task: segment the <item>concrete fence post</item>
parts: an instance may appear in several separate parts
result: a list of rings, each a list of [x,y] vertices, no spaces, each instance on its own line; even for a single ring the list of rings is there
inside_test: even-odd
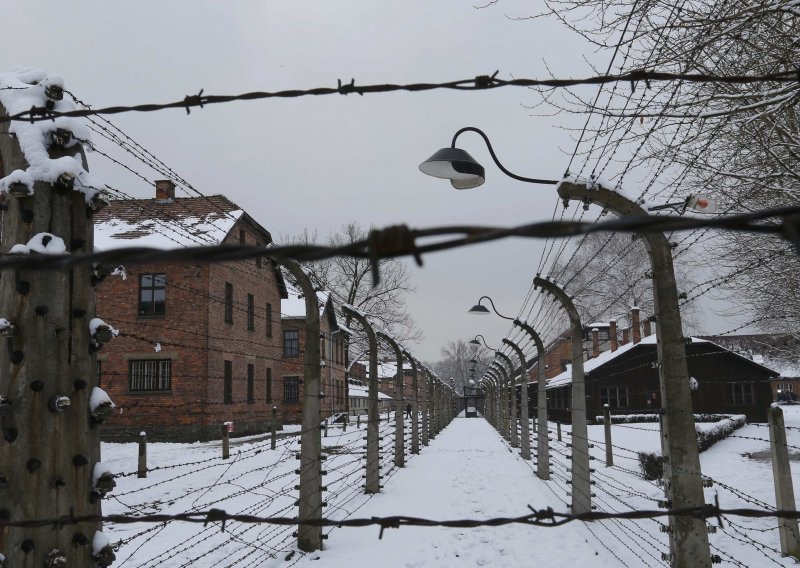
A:
[[[395,389],[394,403],[395,405],[395,427],[394,462],[397,467],[404,467],[405,463],[405,437],[403,413],[404,395],[403,353],[398,343],[390,336],[382,332],[377,332],[377,337],[383,340],[395,351],[396,368],[394,389]]]
[[[271,430],[271,449],[276,449],[277,435],[277,407],[273,405],[272,409]]]
[[[611,431],[611,419],[610,408],[608,404],[604,404],[604,422],[605,444],[606,463],[606,467],[613,467],[613,451]]]
[[[776,500],[777,510],[795,512],[796,508],[784,420],[783,411],[779,406],[773,404],[768,411],[772,466]],[[785,555],[800,559],[800,535],[797,519],[782,518],[778,520],[778,524],[781,548],[781,552]]]
[[[137,478],[147,478],[147,439],[146,432],[142,431],[140,434],[138,446],[138,459]]]
[[[222,452],[222,459],[229,459],[230,455],[229,438],[229,428],[227,423],[223,423],[221,426]]]
[[[303,407],[302,412],[302,428],[300,436],[300,469],[298,511],[298,519],[314,521],[320,519],[323,513],[322,488],[322,450],[320,418],[322,391],[321,373],[320,324],[320,310],[316,289],[305,271],[298,263],[285,259],[279,259],[278,263],[285,266],[300,287],[304,298],[305,311],[304,340],[304,356],[302,394]],[[300,523],[297,532],[297,543],[300,550],[308,552],[322,549],[322,527]]]

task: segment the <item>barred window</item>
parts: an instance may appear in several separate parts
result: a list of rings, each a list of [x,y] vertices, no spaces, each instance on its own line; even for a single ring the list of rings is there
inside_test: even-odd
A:
[[[272,402],[272,369],[267,367],[266,372],[266,400],[268,403]]]
[[[247,403],[254,403],[255,399],[255,388],[254,383],[255,379],[254,374],[254,364],[247,364]]]
[[[299,377],[284,377],[284,403],[299,403]]]
[[[273,337],[273,323],[272,304],[267,302],[266,307],[266,337]]]
[[[161,359],[159,360],[133,360],[129,361],[130,391],[169,391],[171,388],[171,360],[167,359]]]

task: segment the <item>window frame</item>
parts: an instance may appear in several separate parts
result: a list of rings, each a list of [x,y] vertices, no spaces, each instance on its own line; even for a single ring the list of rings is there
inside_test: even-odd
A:
[[[163,317],[166,313],[166,285],[167,277],[166,273],[143,273],[139,275],[138,311],[138,317]],[[144,292],[149,292],[150,296],[149,303],[152,309],[146,310],[142,309],[143,302],[142,297]],[[163,299],[161,302],[161,310],[157,309],[158,303],[155,296],[158,290],[163,291]],[[144,278],[150,278],[150,285],[144,286]],[[156,281],[161,277],[161,283],[159,286]]]
[[[300,353],[300,333],[298,329],[285,329],[283,332],[283,357],[299,357]],[[295,336],[291,339],[287,338],[287,334],[292,334]],[[294,348],[288,348],[291,344]]]
[[[171,392],[172,379],[171,359],[165,358],[155,358],[151,359],[130,359],[128,362],[128,388],[130,393],[149,393],[147,392],[167,393]],[[144,368],[140,371],[144,376],[135,376],[135,367],[143,364]],[[155,376],[149,377],[145,376],[148,370],[155,370]],[[147,388],[138,388],[137,382],[149,387]],[[148,364],[153,365],[153,369],[147,369]],[[166,378],[162,377],[166,367]]]
[[[610,409],[618,409],[629,408],[629,399],[627,386],[608,385],[599,387],[599,394],[601,407],[605,407],[605,404],[608,404]]]
[[[266,304],[266,317],[265,315],[266,323],[266,337],[273,338],[273,319],[272,304],[268,302]]]
[[[273,380],[272,371],[272,367],[266,367],[266,373],[265,398],[267,403],[271,403],[273,401],[272,392]]]
[[[755,389],[752,382],[730,382],[726,391],[728,403],[733,406],[751,406],[755,405]]]

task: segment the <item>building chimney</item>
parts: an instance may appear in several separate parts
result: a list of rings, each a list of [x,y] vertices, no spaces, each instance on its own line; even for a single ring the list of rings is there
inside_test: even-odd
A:
[[[611,351],[615,351],[618,347],[617,332],[616,320],[609,320],[609,333],[610,347]]]
[[[598,357],[600,353],[599,344],[599,328],[593,328],[591,332],[592,336],[592,344],[593,352],[592,357],[594,358]]]
[[[649,318],[645,318],[643,322],[643,337],[647,337],[651,335],[651,322]]]
[[[175,184],[169,180],[155,180],[156,192],[156,201],[162,203],[169,203],[173,201],[175,197]]]
[[[641,339],[640,314],[640,309],[635,306],[631,308],[631,320],[632,342],[635,344],[639,343]]]
[[[622,335],[622,344],[624,345],[628,343],[629,341],[629,329],[627,328],[623,330]]]

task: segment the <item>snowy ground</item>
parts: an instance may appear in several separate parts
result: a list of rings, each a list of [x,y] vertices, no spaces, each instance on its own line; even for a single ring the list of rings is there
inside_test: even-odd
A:
[[[379,541],[377,527],[331,529],[324,551],[306,555],[295,550],[293,528],[229,523],[223,533],[217,523],[206,527],[175,522],[164,525],[111,525],[103,529],[118,546],[116,567],[212,565],[216,567],[331,566],[437,566],[529,566],[542,561],[551,566],[666,566],[660,555],[669,548],[658,521],[574,523],[558,528],[512,526],[459,529],[407,527],[386,530]],[[404,469],[390,466],[393,424],[381,423],[384,487],[381,494],[370,497],[363,494],[364,429],[332,430],[324,442],[328,508],[324,515],[334,518],[409,515],[435,519],[480,519],[527,514],[527,506],[568,511],[568,427],[563,427],[563,442],[556,442],[555,427],[551,424],[553,480],[544,483],[535,477],[533,463],[524,461],[483,419],[457,419],[417,456],[410,456]],[[232,452],[231,460],[221,461],[219,444],[149,444],[150,467],[160,467],[145,479],[136,479],[136,444],[104,444],[103,460],[122,476],[104,504],[104,513],[172,513],[215,508],[264,516],[295,515],[298,438],[285,438],[273,452],[267,440],[243,440]],[[775,506],[766,427],[749,424],[701,455],[703,472],[715,482],[706,492],[709,503],[717,492],[722,508]],[[594,502],[600,510],[656,509],[664,490],[640,477],[635,451],[659,449],[657,424],[614,424],[615,468],[604,467],[603,426],[589,426],[589,436],[594,442]],[[712,552],[721,556],[723,566],[797,566],[794,560],[781,558],[775,520],[746,520],[731,517],[711,536]],[[800,446],[800,407],[784,407],[790,445]],[[800,485],[800,455],[795,450],[792,468],[795,485]]]

